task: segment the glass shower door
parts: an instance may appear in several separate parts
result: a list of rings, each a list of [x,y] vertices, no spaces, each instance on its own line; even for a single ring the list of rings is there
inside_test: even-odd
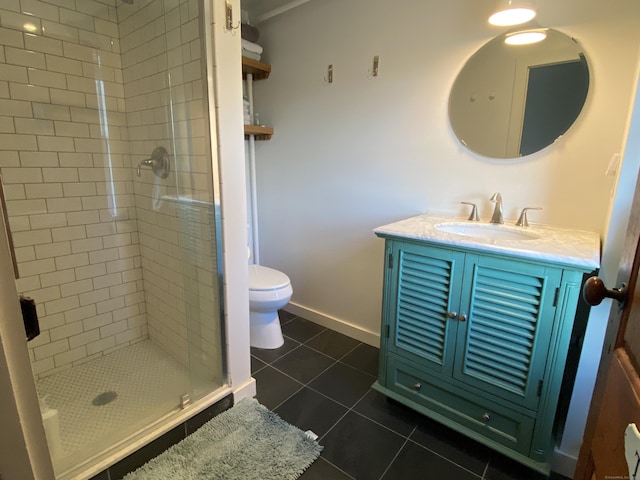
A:
[[[85,0],[73,2],[39,2],[15,0],[0,3],[0,106],[0,165],[21,278],[17,280],[17,290],[36,300],[42,333],[28,345],[49,444],[57,475],[67,478],[93,460],[112,454],[130,439],[171,417],[182,408],[224,385],[219,225],[210,149],[201,0]],[[166,175],[152,162],[157,147],[166,149],[169,169]]]
[[[135,177],[136,204],[147,305],[149,337],[189,369],[190,387],[182,401],[192,401],[222,385],[223,381],[219,241],[219,215],[213,183],[214,176],[210,151],[206,73],[204,58],[202,4],[195,0],[157,2],[165,8],[161,22],[154,22],[155,30],[165,28],[166,32],[156,47],[139,40],[138,26],[141,18],[149,22],[149,6],[145,7],[123,20],[121,27],[125,81],[125,91],[133,94],[127,101],[131,150],[134,165],[141,166],[140,176]],[[144,163],[152,151],[159,146],[167,148],[170,157],[169,175],[164,179]],[[130,40],[135,45],[129,50],[124,50]]]

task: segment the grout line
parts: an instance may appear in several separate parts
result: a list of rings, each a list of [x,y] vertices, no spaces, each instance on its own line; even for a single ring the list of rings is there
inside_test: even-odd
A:
[[[317,439],[318,444],[319,443],[324,440],[324,439],[335,427],[346,416],[351,410],[347,409],[342,416],[340,416],[332,426],[321,436]]]
[[[299,319],[312,324],[322,327],[322,328],[323,329],[314,335],[308,338],[303,342],[301,342],[291,337],[288,337],[297,341],[302,344],[305,344],[311,340],[315,338],[326,331],[329,330],[328,328],[305,319],[301,317],[295,317],[295,318],[285,324],[285,325],[291,323],[296,319]],[[283,333],[284,336],[288,336],[287,335]],[[281,323],[281,327],[284,326]]]
[[[354,351],[361,343],[360,341],[360,343],[349,350],[338,358],[337,359],[328,355],[325,353],[305,343],[304,345],[309,348],[315,351],[331,358],[332,358],[338,362],[345,363],[340,361]]]
[[[402,451],[409,441],[409,436],[414,432],[417,427],[417,424],[407,438],[406,436],[404,442],[398,450],[385,469],[380,476],[379,479],[382,480],[385,475],[390,468],[391,466],[398,457],[401,451]]]
[[[455,462],[449,458],[410,438],[409,437],[409,441],[422,448],[447,461],[452,464],[464,470],[478,478],[482,479],[483,477],[463,466]],[[488,464],[488,460],[483,471],[483,476]]]
[[[301,385],[297,390],[274,407],[270,410],[274,411],[285,403],[290,399],[297,394],[304,388],[305,388],[305,385]],[[281,372],[279,373],[283,373],[285,372]]]
[[[418,428],[417,423],[408,435],[403,435],[389,427],[380,423],[355,409],[372,390],[371,387],[350,407],[310,386],[312,382],[339,363],[357,371],[376,378],[366,371],[341,361],[363,344],[360,342],[337,359],[328,355],[306,344],[324,332],[332,330],[327,328],[303,342],[285,335],[289,339],[299,344],[271,362],[266,362],[256,356],[256,358],[266,364],[260,371],[269,366],[278,372],[293,380],[302,386],[272,409],[275,410],[296,395],[304,388],[308,389],[347,409],[322,436],[318,438],[318,442],[323,441],[332,430],[351,412],[358,415],[391,432],[404,438],[404,442],[380,477],[382,479],[405,446],[410,442],[424,449],[445,460],[451,464],[466,471],[479,479],[485,478],[489,465],[489,459],[485,464],[482,474],[478,475],[465,467],[419,443],[410,438]],[[333,360],[330,365],[304,384],[287,373],[272,365],[297,349],[302,345]],[[320,457],[349,478],[356,479],[324,457]]]
[[[308,382],[304,384],[290,375],[274,366],[270,365],[269,366],[278,372],[284,375],[293,380],[297,383],[301,384],[301,388],[297,390],[297,391],[275,407],[272,409],[274,410],[279,407],[285,402],[291,398],[303,388],[307,388],[312,391],[343,407],[348,411],[352,409],[349,406],[342,403],[336,399],[331,397],[324,393],[310,386],[310,384],[314,381],[327,370],[339,362],[335,361],[332,365]],[[366,396],[366,392],[365,395],[356,401],[353,406],[357,405],[364,396]],[[368,393],[371,389],[369,387]]]
[[[406,437],[393,430],[386,426],[381,424],[374,420],[354,410],[354,408],[372,391],[370,387],[353,405],[351,408],[347,408],[347,411],[339,418],[336,421],[324,434],[317,439],[318,443],[324,440],[329,433],[351,412],[362,417],[375,424],[376,424],[405,439],[405,441],[387,467],[384,471],[382,475],[384,475],[399,454],[399,453],[409,440],[409,436]],[[354,478],[332,463],[323,457],[323,459],[351,478]],[[319,392],[317,392],[329,399],[343,406],[342,404]],[[409,435],[413,433],[417,427],[416,425]],[[307,387],[314,391],[311,387]]]
[[[319,377],[337,363],[339,362],[331,357],[327,356],[327,357],[332,359],[333,363],[324,370],[319,373],[310,380],[308,382],[304,383],[287,373],[281,370],[272,364],[266,364],[276,371],[295,381],[297,383],[301,385],[301,387],[274,407],[271,410],[275,410],[298,393],[304,388],[306,387],[312,390],[317,393],[321,393],[310,387],[309,388],[309,384]],[[295,350],[296,350],[305,344],[300,344],[295,348],[280,357],[276,360],[274,362],[279,360]],[[327,398],[341,405],[343,405],[333,399],[323,394]],[[261,369],[262,371],[266,366]]]
[[[321,394],[327,398],[347,408],[348,407],[325,395],[309,386],[309,384],[315,380],[324,373],[337,363],[334,359],[334,363],[333,363],[323,371],[319,373],[308,382],[304,383],[285,372],[272,365],[269,365],[271,368],[295,381],[297,383],[301,384],[301,387],[294,393],[281,402],[275,407],[272,409],[274,410],[279,407],[288,400],[296,394],[301,390],[306,387],[315,392]]]
[[[340,363],[352,369],[370,376],[370,374],[364,371],[335,359],[324,354],[323,355],[332,359],[333,363],[310,380],[308,382],[304,383],[287,373],[281,370],[272,364],[268,364],[268,366],[298,383],[302,384],[303,386],[272,409],[275,410],[299,392],[304,387],[308,388],[312,391],[321,395],[339,405],[348,409],[346,413],[359,404],[362,399],[366,396],[371,389],[369,388],[365,394],[361,397],[350,407],[331,397],[311,387],[310,384],[326,372],[337,364]],[[300,344],[299,346],[284,354],[275,361],[279,360],[303,345],[312,350],[317,351],[303,344]],[[350,350],[341,357],[339,358],[343,358],[357,348],[359,344]],[[376,423],[378,423],[364,415],[360,415]],[[393,432],[397,434],[399,432]],[[265,368],[264,366],[261,370]]]
[[[340,356],[335,358],[309,345],[310,341],[327,331],[332,331],[326,328],[304,341],[305,342],[301,342],[284,334],[284,336],[298,343],[296,347],[290,350],[271,362],[266,362],[258,357],[257,358],[267,365],[259,370],[260,371],[268,366],[296,382],[301,384],[300,388],[286,398],[273,408],[274,412],[276,410],[305,388],[341,406],[347,410],[338,418],[330,428],[317,439],[318,443],[324,440],[331,431],[351,412],[403,438],[404,442],[383,473],[384,475],[398,455],[404,446],[409,441],[409,437],[418,426],[416,424],[410,434],[405,436],[369,417],[361,413],[354,410],[372,390],[370,386],[350,407],[324,393],[317,390],[309,385],[330,369],[340,364],[371,377],[373,381],[377,377],[366,371],[342,361],[346,357],[363,344],[359,342]],[[298,348],[303,345],[312,351],[318,353],[331,359],[332,363],[307,382],[303,384],[297,379],[273,365],[276,362],[298,349]],[[348,477],[355,480],[355,478],[322,456],[321,458],[342,473]]]
[[[284,337],[296,342],[297,344],[291,349],[284,353],[280,356],[274,360],[270,361],[266,361],[255,355],[254,356],[263,362],[270,366],[275,362],[281,359],[290,353],[298,348],[303,345],[303,344],[285,335]]]
[[[318,440],[319,441],[325,438],[336,426],[346,415],[353,411],[355,413],[363,417],[368,419],[368,418],[354,411],[353,410],[353,407],[359,403],[369,392],[371,389],[369,388],[350,408],[345,406],[348,410],[334,423],[335,424],[326,431]],[[332,399],[335,403],[340,403],[333,399]],[[393,432],[396,433],[398,432]]]
[[[357,479],[348,473],[346,472],[341,468],[330,461],[324,457],[321,456],[317,459],[321,459],[332,466],[337,470],[346,476],[350,479],[354,480],[358,480]]]
[[[494,450],[489,456],[489,457],[485,466],[484,472],[483,473],[482,478],[485,479],[492,461],[496,457],[496,453]]]
[[[329,433],[345,415],[352,411],[362,417],[402,437],[403,435],[376,421],[370,418],[365,415],[353,410],[364,398],[371,391],[371,387],[350,407],[331,397],[311,387],[310,384],[338,363],[369,376],[375,379],[376,377],[365,371],[341,361],[363,344],[360,342],[337,359],[329,356],[324,353],[309,346],[306,343],[329,329],[325,329],[307,340],[307,342],[301,343],[291,337],[284,335],[286,337],[299,343],[299,345],[282,355],[272,362],[266,364],[271,368],[302,385],[299,389],[271,409],[275,410],[281,406],[298,393],[305,387],[322,396],[347,409],[345,413],[335,422],[333,426],[318,439],[318,442]],[[321,354],[333,360],[333,363],[322,371],[318,373],[315,377],[304,384],[297,379],[273,365],[275,363],[303,345],[311,350]],[[264,361],[258,357],[259,360]]]
[[[354,409],[361,399],[352,407],[353,413],[358,415],[387,430],[390,432],[395,434],[403,438],[409,439],[409,435],[414,432],[413,431],[408,435],[404,435],[381,423]],[[368,393],[373,389],[369,389]],[[417,427],[414,427],[414,431],[415,429]]]
[[[256,359],[261,361],[264,365],[253,372],[251,372],[251,376],[252,376],[263,370],[267,367],[269,366],[269,365],[253,355],[251,356],[256,358]]]
[[[491,456],[487,461],[485,465],[485,467],[483,471],[482,478],[483,479],[485,479],[488,471],[490,460],[491,462]]]
[[[325,326],[324,328],[325,329],[321,331],[309,338],[304,342],[302,343],[306,345],[309,342],[317,337],[323,333],[328,330]],[[309,348],[311,348],[310,346]]]

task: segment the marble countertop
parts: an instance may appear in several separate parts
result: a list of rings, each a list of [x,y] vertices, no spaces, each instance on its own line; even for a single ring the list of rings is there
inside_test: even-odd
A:
[[[533,259],[537,259],[592,269],[600,267],[600,239],[598,233],[534,224],[524,228],[510,225],[493,225],[484,220],[474,222],[459,218],[423,214],[376,228],[372,230],[379,236],[390,236],[429,241],[449,246],[457,246]],[[482,235],[474,236],[469,229],[465,235],[443,231],[435,226],[448,224],[462,230],[466,228],[472,229],[484,224],[506,237],[523,235],[525,238],[493,238],[490,234],[486,236]]]

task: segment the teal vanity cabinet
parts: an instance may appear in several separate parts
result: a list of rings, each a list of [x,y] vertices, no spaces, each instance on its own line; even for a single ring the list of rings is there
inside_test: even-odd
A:
[[[538,471],[548,474],[553,450],[552,431],[583,274],[593,269],[457,245],[452,246],[432,241],[393,236],[376,231],[385,241],[385,264],[379,377],[374,389]]]

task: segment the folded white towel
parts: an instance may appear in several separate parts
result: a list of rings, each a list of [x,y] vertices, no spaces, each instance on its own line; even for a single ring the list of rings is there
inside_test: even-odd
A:
[[[242,48],[251,52],[258,54],[262,54],[263,50],[262,46],[259,45],[244,39],[242,39]]]
[[[249,50],[242,49],[242,55],[246,57],[250,58],[254,60],[260,61],[261,59],[261,55],[253,52],[247,51]]]

